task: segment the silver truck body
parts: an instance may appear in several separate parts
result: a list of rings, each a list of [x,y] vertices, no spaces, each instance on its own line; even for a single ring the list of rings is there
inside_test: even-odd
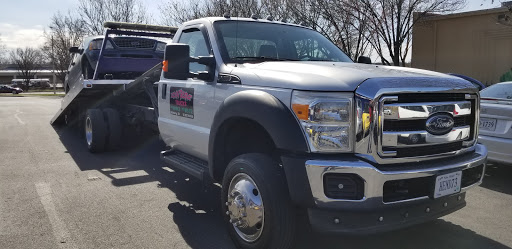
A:
[[[180,35],[190,29],[201,29],[211,47],[207,55],[214,56],[216,63],[214,81],[205,81],[192,78],[181,80],[162,78],[159,83],[159,125],[162,138],[169,147],[194,156],[208,162],[211,177],[216,179],[213,167],[217,167],[212,151],[215,121],[227,99],[240,94],[259,95],[263,98],[274,98],[293,113],[291,104],[294,91],[310,91],[348,94],[352,96],[352,111],[361,113],[351,118],[353,133],[360,134],[354,137],[352,150],[344,153],[315,153],[310,150],[302,151],[301,160],[283,151],[281,157],[292,201],[308,208],[310,221],[314,228],[321,231],[353,233],[389,230],[435,218],[462,208],[465,204],[465,191],[481,183],[487,155],[486,147],[475,143],[478,136],[479,92],[467,81],[444,74],[418,69],[373,65],[356,64],[351,62],[287,61],[269,61],[258,63],[227,63],[223,62],[213,23],[220,21],[235,21],[268,23],[272,25],[294,25],[271,21],[237,18],[206,18],[185,23],[178,31],[173,43],[182,43]],[[473,179],[464,185],[458,193],[439,199],[433,197],[431,192],[407,195],[397,198],[386,197],[389,191],[388,183],[398,183],[395,195],[400,195],[399,183],[436,177],[453,171],[471,172]],[[325,176],[331,174],[352,174],[360,178],[364,187],[363,197],[355,200],[328,197],[326,193]],[[450,132],[442,135],[434,135],[424,129],[390,129],[389,125],[432,116],[439,111],[446,112],[457,121]],[[176,115],[170,112],[169,100],[163,96],[170,87],[194,89],[193,118]],[[220,75],[235,75],[241,84],[219,83]],[[456,146],[442,150],[447,145]],[[369,124],[361,119],[369,118]],[[414,99],[416,95],[425,99]],[[296,126],[301,122],[296,118]],[[309,140],[304,134],[302,139]],[[286,152],[288,148],[279,148]]]

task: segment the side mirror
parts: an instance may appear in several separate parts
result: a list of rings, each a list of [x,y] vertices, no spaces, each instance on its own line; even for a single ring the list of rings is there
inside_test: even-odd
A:
[[[207,67],[207,71],[198,72],[196,77],[201,80],[208,81],[213,81],[214,79],[214,74],[216,66],[216,62],[214,57],[210,55],[211,56],[200,56],[196,58],[191,58],[191,62],[196,62],[200,64],[208,66]]]
[[[74,53],[80,53],[80,49],[77,47],[70,47],[69,49],[69,53],[73,54]]]
[[[357,61],[359,63],[368,64],[372,64],[372,62],[370,58],[365,56],[360,56]]]
[[[190,49],[189,45],[185,44],[173,43],[175,44],[170,44],[166,46],[165,51],[164,58],[163,73],[165,78],[174,79],[185,80],[189,77],[189,73]]]
[[[173,44],[170,44],[166,46],[164,58],[164,64],[163,69],[165,78],[173,79],[186,80],[184,79],[195,77],[202,80],[208,81],[212,81],[214,78],[214,74],[216,66],[216,62],[213,56],[208,56],[190,57],[190,47],[186,44],[182,44],[177,43]],[[206,65],[208,71],[204,71],[196,73],[190,73],[189,62],[196,62],[203,65]]]

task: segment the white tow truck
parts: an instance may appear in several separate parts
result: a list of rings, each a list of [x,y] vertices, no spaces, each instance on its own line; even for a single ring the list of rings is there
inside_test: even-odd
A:
[[[81,90],[71,90],[63,101],[63,107],[52,121],[79,120],[91,152],[101,152],[119,139],[121,127],[149,123],[156,127],[169,150],[161,152],[161,158],[174,168],[185,172],[207,183],[217,182],[223,185],[220,198],[227,228],[235,244],[241,248],[289,248],[293,242],[297,209],[307,210],[309,223],[315,231],[360,234],[392,230],[435,219],[464,207],[466,191],[482,182],[487,154],[486,147],[477,144],[480,92],[470,83],[460,78],[424,70],[355,63],[330,41],[312,29],[288,23],[254,18],[237,18],[226,16],[199,19],[186,22],[178,29],[172,29],[173,41],[165,47],[164,61],[133,81],[120,81],[115,79],[83,80]],[[146,105],[132,103],[136,96],[144,96]],[[131,28],[145,29],[138,25],[124,26]]]

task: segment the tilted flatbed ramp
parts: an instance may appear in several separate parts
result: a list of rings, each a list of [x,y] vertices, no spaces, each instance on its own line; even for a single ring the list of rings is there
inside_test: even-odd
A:
[[[80,80],[80,84],[76,84],[64,97],[61,102],[61,107],[52,119],[50,123],[53,125],[65,121],[65,114],[79,105],[88,105],[85,107],[89,108],[101,105],[104,102],[111,100],[111,98],[126,99],[135,96],[139,96],[146,93],[155,109],[156,96],[151,91],[152,86],[159,78],[160,73],[162,69],[162,64],[159,63],[139,77],[134,80]]]
[[[162,65],[160,61],[155,59],[139,58],[105,57],[102,55],[106,48],[106,41],[109,35],[118,35],[172,38],[178,28],[174,27],[114,22],[107,22],[103,25],[107,28],[96,66],[94,75],[91,80],[82,77],[74,84],[69,85],[70,89],[62,100],[61,107],[50,122],[52,125],[64,122],[69,115],[80,115],[80,111],[90,108],[97,108],[114,99],[119,100],[128,99],[135,96],[145,96],[153,109],[157,110],[155,95],[151,85],[158,80]],[[99,79],[99,74],[108,70],[123,70],[144,72],[141,76],[135,79],[123,80],[125,79]]]
[[[106,97],[110,94],[115,90],[123,87],[134,80],[85,80],[81,79],[79,84],[75,84],[64,97],[61,102],[61,107],[55,115],[50,122],[52,125],[61,123],[64,121],[66,112],[67,112],[81,104],[80,100],[85,100],[87,103],[100,100]]]

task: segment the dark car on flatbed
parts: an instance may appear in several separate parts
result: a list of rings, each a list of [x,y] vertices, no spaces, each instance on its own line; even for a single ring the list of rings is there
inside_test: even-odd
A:
[[[104,43],[105,36],[93,36],[89,37],[85,37],[79,47],[71,47],[69,51],[73,54],[73,58],[68,70],[68,75],[65,82],[65,89],[67,93],[71,87],[83,77],[83,79],[133,79],[141,75],[151,67],[140,66],[143,65],[149,65],[153,66],[162,61],[166,44],[165,42],[154,39],[138,37],[129,37],[123,36],[107,37],[106,43]],[[123,58],[123,64],[115,63],[104,63],[98,71],[97,65],[99,57],[106,61],[110,58]],[[100,56],[100,50],[104,46],[102,58]]]

